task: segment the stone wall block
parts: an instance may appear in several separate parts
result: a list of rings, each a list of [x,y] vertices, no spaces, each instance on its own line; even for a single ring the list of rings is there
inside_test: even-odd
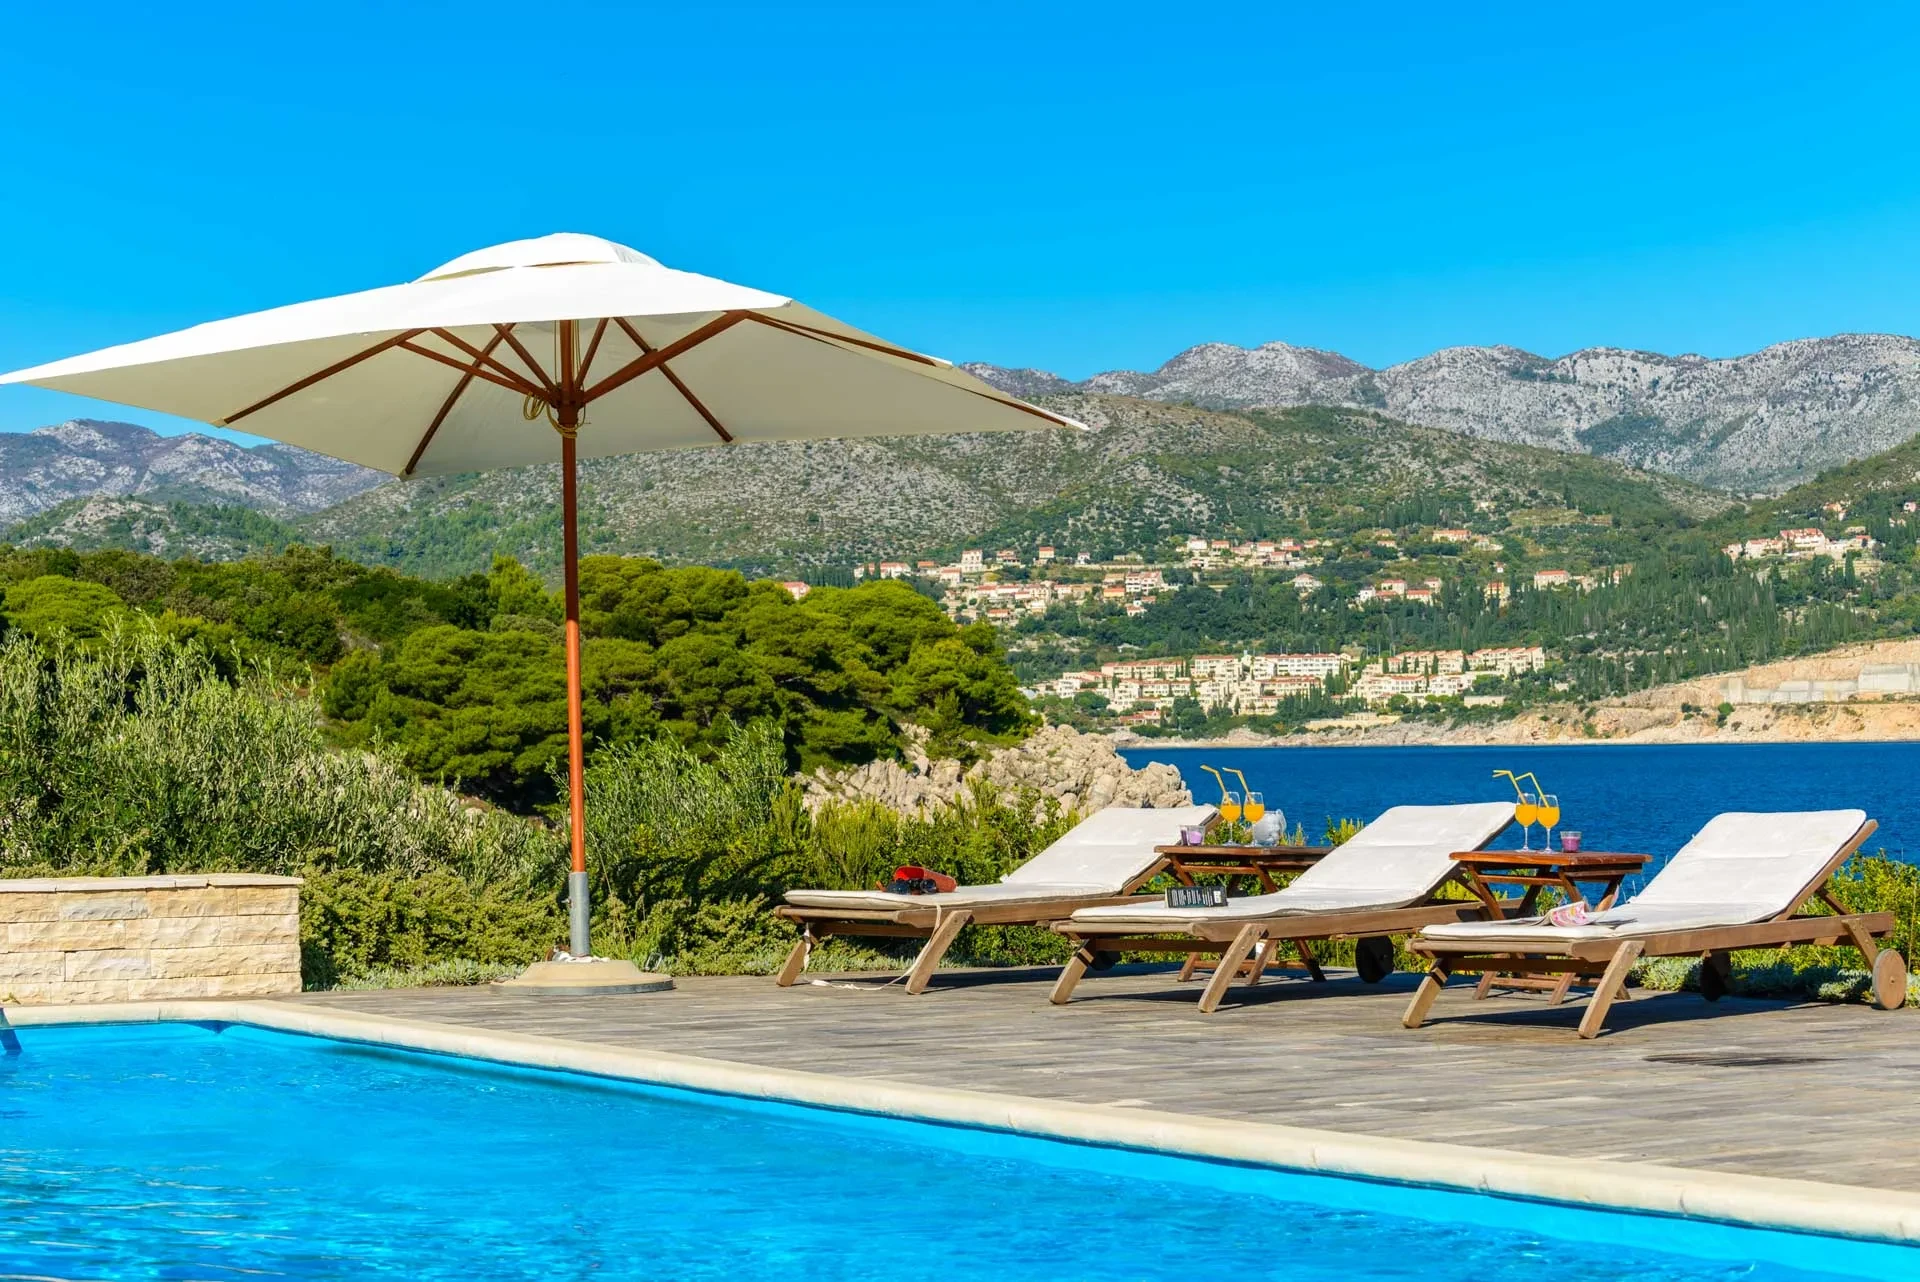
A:
[[[294,887],[210,887],[194,894],[171,894],[150,892],[150,915],[156,917],[281,916],[298,912],[298,889]]]
[[[149,895],[156,892],[136,891],[123,894],[84,892],[64,892],[57,895],[58,915],[61,921],[93,921],[142,919],[150,916]]]
[[[115,950],[77,951],[65,953],[65,979],[72,981],[142,980],[154,977],[147,952],[143,950]]]
[[[0,949],[0,992],[4,992],[7,985],[14,981],[54,981],[64,978],[66,954],[58,951],[18,951]]]
[[[296,938],[285,942],[242,946],[186,948],[156,948],[145,954],[152,978],[228,978],[263,972],[269,973],[300,972],[300,948]]]
[[[31,893],[12,892],[0,894],[0,925],[27,922],[58,920],[57,896],[51,893]]]

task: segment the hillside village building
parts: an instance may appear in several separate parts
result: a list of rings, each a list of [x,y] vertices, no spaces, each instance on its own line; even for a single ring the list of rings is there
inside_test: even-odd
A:
[[[1346,655],[1330,653],[1211,655],[1119,661],[1103,664],[1100,670],[1065,673],[1041,691],[1068,698],[1085,691],[1100,692],[1117,715],[1163,706],[1178,698],[1191,697],[1206,711],[1225,709],[1238,715],[1274,715],[1287,699],[1325,693],[1331,680],[1352,676],[1356,661]],[[1543,647],[1489,647],[1470,652],[1438,650],[1407,651],[1369,661],[1355,677],[1349,693],[1372,704],[1383,704],[1399,695],[1413,700],[1470,695],[1479,680],[1539,671],[1547,664]],[[1502,696],[1478,696],[1492,701]]]
[[[1726,544],[1722,550],[1731,560],[1752,559],[1806,560],[1816,556],[1826,556],[1835,560],[1844,560],[1848,555],[1871,553],[1879,544],[1861,527],[1848,527],[1841,538],[1831,539],[1821,530],[1812,528],[1782,529],[1776,537],[1762,537]]]

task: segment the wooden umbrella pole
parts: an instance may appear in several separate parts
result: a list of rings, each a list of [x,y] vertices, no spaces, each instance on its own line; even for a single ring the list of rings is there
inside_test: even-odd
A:
[[[578,957],[590,956],[590,904],[585,853],[584,743],[578,558],[576,435],[579,425],[579,406],[574,385],[574,323],[562,322],[559,335],[559,403],[555,408],[556,425],[561,439],[564,629],[567,692],[569,813],[571,868],[569,878],[570,953]]]

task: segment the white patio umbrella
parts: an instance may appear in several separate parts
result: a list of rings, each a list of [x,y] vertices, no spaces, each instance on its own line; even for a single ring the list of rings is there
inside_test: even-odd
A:
[[[407,478],[561,462],[571,835],[570,932],[573,954],[589,956],[577,566],[576,459],[738,442],[956,433],[1081,425],[1003,394],[943,361],[894,346],[783,296],[669,268],[633,250],[596,237],[563,233],[476,250],[408,283],[248,314],[3,375],[0,384],[25,383],[227,426]]]

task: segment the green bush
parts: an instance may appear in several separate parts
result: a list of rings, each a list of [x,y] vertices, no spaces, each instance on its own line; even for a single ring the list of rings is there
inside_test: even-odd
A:
[[[301,933],[304,980],[309,987],[332,987],[344,977],[362,976],[381,970],[406,970],[451,961],[519,967],[541,958],[567,938],[563,907],[554,893],[536,894],[533,888],[475,884],[442,869],[412,876],[400,872],[309,869],[301,896]]]
[[[99,637],[125,615],[124,601],[109,588],[98,583],[76,580],[59,574],[45,574],[7,588],[3,595],[4,612],[15,627],[46,640],[64,639],[83,640]]]

